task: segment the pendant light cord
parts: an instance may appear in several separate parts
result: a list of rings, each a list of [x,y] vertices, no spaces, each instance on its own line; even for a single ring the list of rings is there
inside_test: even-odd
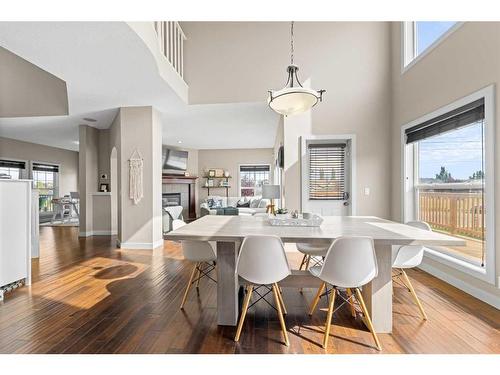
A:
[[[294,61],[294,21],[291,21],[291,56],[291,65],[293,65]]]

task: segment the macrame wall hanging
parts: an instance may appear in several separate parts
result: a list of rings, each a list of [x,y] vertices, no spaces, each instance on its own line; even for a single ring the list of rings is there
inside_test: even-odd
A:
[[[138,204],[143,197],[143,158],[139,151],[136,148],[129,159],[129,198],[133,200],[134,204]]]

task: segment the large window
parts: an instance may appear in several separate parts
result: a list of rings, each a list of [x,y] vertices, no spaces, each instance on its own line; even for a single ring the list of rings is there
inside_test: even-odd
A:
[[[10,176],[11,179],[22,179],[23,177],[23,171],[24,173],[26,163],[22,161],[6,160],[0,160],[0,175],[6,175]]]
[[[405,67],[422,55],[431,50],[433,46],[437,45],[446,35],[451,32],[454,27],[457,27],[457,22],[449,21],[412,21],[412,22],[403,22],[403,37],[404,65]]]
[[[33,162],[32,167],[32,172],[33,188],[38,190],[39,194],[39,209],[43,212],[49,212],[53,211],[52,199],[57,197],[58,183],[58,177],[59,167],[56,165]]]
[[[485,97],[467,102],[424,121],[413,124],[404,130],[406,152],[405,175],[406,173],[405,221],[420,220],[427,222],[433,230],[457,237],[465,241],[466,246],[440,247],[433,247],[434,254],[442,254],[447,259],[455,259],[461,264],[467,264],[485,270],[486,266],[494,267],[492,257],[494,252],[492,239],[494,229],[488,226],[490,222],[487,218],[495,213],[487,211],[493,200],[493,190],[487,187],[487,182],[493,172],[492,163],[487,157],[487,126],[485,114]]]
[[[331,144],[313,143],[308,145],[309,161],[309,200],[345,200],[345,154],[346,144]]]
[[[253,196],[262,196],[262,185],[270,183],[270,165],[241,165],[239,173],[240,185],[240,195],[252,197]]]

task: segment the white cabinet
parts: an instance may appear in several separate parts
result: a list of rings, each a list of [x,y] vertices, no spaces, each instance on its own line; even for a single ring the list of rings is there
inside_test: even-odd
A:
[[[0,288],[6,285],[25,278],[28,286],[31,282],[31,205],[32,199],[31,184],[31,180],[0,180]]]

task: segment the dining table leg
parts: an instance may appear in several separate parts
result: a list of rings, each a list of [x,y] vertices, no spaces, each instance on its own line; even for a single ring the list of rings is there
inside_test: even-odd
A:
[[[362,287],[362,295],[371,318],[374,328],[377,333],[388,333],[392,332],[392,258],[391,245],[377,245],[376,243],[375,247],[378,269],[378,275],[369,283]]]
[[[239,246],[239,243],[217,241],[217,321],[218,325],[236,326],[238,319],[239,312],[238,293],[239,285],[237,276],[235,272]]]

